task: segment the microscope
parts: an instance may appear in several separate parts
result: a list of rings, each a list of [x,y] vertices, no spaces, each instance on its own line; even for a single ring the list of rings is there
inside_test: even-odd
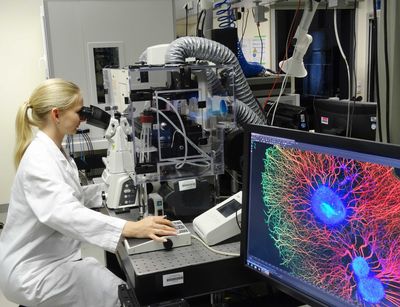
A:
[[[81,118],[86,119],[87,124],[95,126],[99,128],[106,129],[105,136],[109,143],[107,152],[107,156],[102,159],[105,166],[102,176],[103,181],[107,187],[102,196],[104,201],[108,208],[112,209],[133,207],[137,205],[137,188],[130,177],[130,175],[134,170],[134,162],[133,158],[131,137],[132,129],[126,117],[114,109],[108,108],[112,115],[98,107],[92,105],[89,107],[83,107],[80,113]]]

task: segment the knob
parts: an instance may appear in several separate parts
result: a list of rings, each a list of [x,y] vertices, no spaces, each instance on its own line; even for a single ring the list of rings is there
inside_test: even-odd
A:
[[[164,248],[167,250],[172,250],[173,244],[172,240],[168,238],[164,243],[163,241]]]

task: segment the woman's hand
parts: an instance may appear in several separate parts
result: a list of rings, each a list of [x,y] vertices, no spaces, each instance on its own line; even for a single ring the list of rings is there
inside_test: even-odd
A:
[[[173,225],[171,221],[163,217],[155,216],[150,216],[136,222],[128,221],[123,228],[122,235],[127,238],[133,237],[138,238],[150,238],[156,241],[160,242],[164,242],[167,240],[161,236],[176,235],[177,232]]]

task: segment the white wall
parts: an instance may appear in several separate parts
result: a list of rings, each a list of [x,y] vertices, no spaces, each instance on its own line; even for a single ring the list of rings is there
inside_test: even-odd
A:
[[[27,99],[32,91],[41,81],[45,79],[44,66],[39,64],[39,60],[43,53],[42,37],[40,19],[40,10],[41,0],[0,0],[0,39],[1,43],[0,54],[1,67],[0,78],[0,105],[1,109],[0,132],[0,204],[9,203],[10,191],[14,175],[13,156],[15,138],[14,121],[18,106]]]

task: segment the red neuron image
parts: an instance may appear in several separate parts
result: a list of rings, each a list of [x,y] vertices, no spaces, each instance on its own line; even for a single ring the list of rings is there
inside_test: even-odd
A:
[[[393,167],[318,153],[277,146],[272,146],[265,149],[261,179],[262,208],[267,235],[272,242],[279,256],[279,266],[303,280],[359,306],[400,306],[400,182]]]

